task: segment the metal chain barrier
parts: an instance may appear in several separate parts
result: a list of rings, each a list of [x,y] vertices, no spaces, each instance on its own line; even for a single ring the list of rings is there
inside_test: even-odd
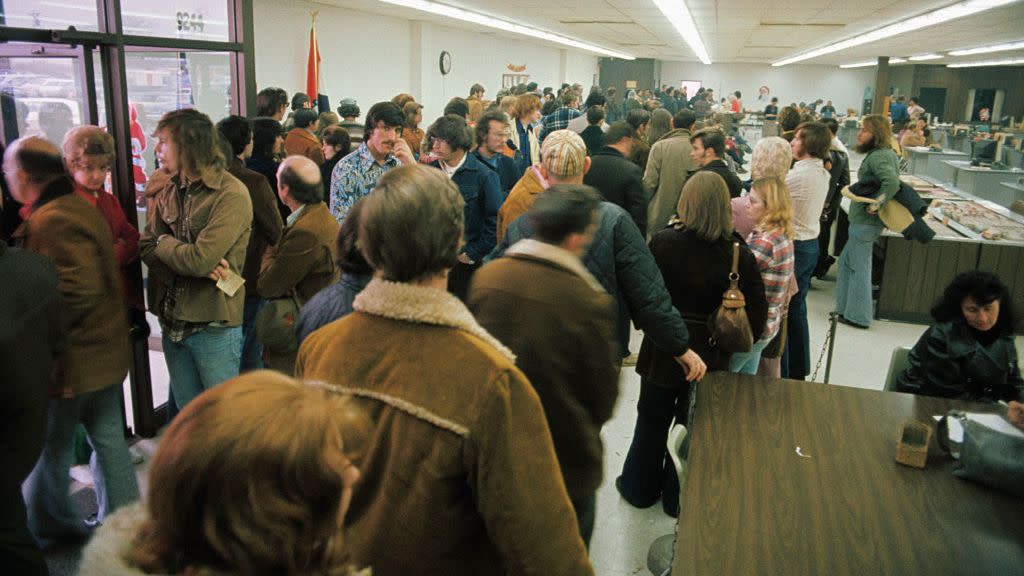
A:
[[[830,379],[830,375],[832,364],[835,337],[838,319],[838,312],[834,311],[829,313],[829,328],[813,373],[811,377],[811,381],[817,381],[817,377],[823,360],[827,354],[827,360],[823,383],[828,384]]]

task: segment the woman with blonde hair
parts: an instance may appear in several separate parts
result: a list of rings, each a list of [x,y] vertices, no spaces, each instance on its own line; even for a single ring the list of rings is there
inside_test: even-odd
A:
[[[792,163],[792,149],[790,143],[778,136],[761,138],[754,147],[751,156],[751,176],[754,181],[766,178],[774,178],[784,181]],[[745,238],[753,231],[757,221],[750,216],[750,199],[749,194],[732,199],[733,221],[734,227],[741,237]]]
[[[767,323],[764,332],[756,336],[751,351],[743,353],[734,353],[730,361],[730,371],[752,375],[757,373],[761,353],[778,333],[785,316],[785,307],[788,300],[788,291],[794,268],[794,256],[792,238],[793,232],[790,197],[784,181],[777,178],[762,178],[755,181],[748,196],[749,201],[748,216],[754,223],[753,229],[745,240],[755,258],[763,280],[768,309]]]
[[[686,321],[691,349],[706,363],[708,372],[729,369],[729,354],[709,343],[708,317],[721,305],[723,293],[729,288],[734,242],[739,244],[739,286],[745,298],[747,314],[753,334],[763,334],[768,311],[763,283],[755,257],[733,230],[729,191],[721,175],[702,170],[690,177],[683,188],[677,206],[677,217],[671,221],[671,226],[653,235],[649,247],[663,277],[673,304]],[[673,416],[681,423],[687,422],[690,390],[683,368],[670,353],[657,348],[649,337],[644,336],[635,370],[641,375],[641,391],[634,435],[621,475],[615,484],[619,492],[631,505],[642,508],[653,505],[660,496],[665,513],[678,516],[679,483],[674,467],[666,455],[665,443]]]
[[[81,575],[214,574],[353,575],[343,551],[342,522],[360,473],[353,463],[370,430],[370,423],[347,397],[332,391],[327,386],[307,385],[272,371],[253,371],[226,382],[195,397],[171,423],[150,466],[148,502],[123,509],[106,520],[84,552]]]
[[[514,114],[514,121],[512,125],[515,130],[513,135],[521,156],[520,169],[520,174],[524,173],[527,169],[535,163],[540,162],[540,144],[534,126],[540,119],[541,102],[538,96],[531,94],[523,94],[517,98]]]

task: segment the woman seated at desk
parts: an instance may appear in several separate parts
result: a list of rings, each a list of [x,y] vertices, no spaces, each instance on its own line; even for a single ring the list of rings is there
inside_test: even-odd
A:
[[[929,145],[930,132],[927,127],[927,121],[922,118],[912,123],[902,134],[900,138],[900,144],[905,156],[907,147],[920,147]]]
[[[1012,333],[1014,318],[1009,290],[996,275],[985,271],[973,270],[958,275],[945,290],[943,295],[931,312],[935,322],[921,337],[909,354],[909,366],[897,379],[897,390],[902,392],[975,401],[1020,400],[1024,386],[1019,369],[1017,354]]]

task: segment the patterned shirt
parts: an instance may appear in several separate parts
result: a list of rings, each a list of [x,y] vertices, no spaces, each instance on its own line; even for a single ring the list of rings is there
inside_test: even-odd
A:
[[[393,155],[389,154],[382,165],[375,160],[364,142],[355,150],[338,162],[332,173],[330,185],[330,198],[329,207],[332,214],[339,223],[343,221],[352,205],[358,200],[366,196],[375,186],[380,177],[390,169],[401,166],[401,162]]]
[[[773,339],[780,328],[790,282],[794,272],[794,253],[792,241],[778,228],[764,233],[756,229],[747,237],[747,243],[755,258],[762,276],[768,307],[768,315],[765,331],[758,340],[765,341]]]
[[[543,118],[542,123],[543,127],[540,132],[539,138],[542,142],[550,132],[567,128],[570,121],[582,115],[579,110],[563,106]]]

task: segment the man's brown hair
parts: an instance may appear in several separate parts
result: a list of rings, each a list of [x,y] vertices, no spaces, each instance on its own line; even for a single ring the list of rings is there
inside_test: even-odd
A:
[[[801,124],[797,128],[797,132],[800,136],[805,153],[811,157],[820,159],[824,161],[830,159],[829,151],[832,137],[827,126],[819,122],[806,122]]]
[[[205,114],[194,109],[181,109],[166,113],[159,122],[156,128],[157,133],[165,131],[174,143],[177,149],[179,168],[193,176],[199,176],[204,169],[222,169],[226,162],[219,144],[219,136],[210,118]]]

